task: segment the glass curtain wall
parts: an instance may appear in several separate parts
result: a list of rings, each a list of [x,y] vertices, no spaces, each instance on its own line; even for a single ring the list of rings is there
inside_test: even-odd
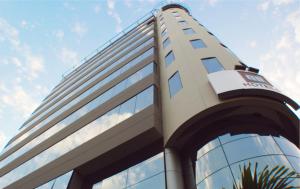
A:
[[[268,165],[270,170],[277,165],[283,165],[290,169],[290,171],[296,171],[299,175],[300,171],[300,150],[293,144],[283,137],[263,136],[255,134],[246,134],[234,135],[226,134],[215,139],[208,143],[197,151],[196,170],[196,179],[197,189],[232,189],[234,183],[239,184],[241,177],[240,167],[242,168],[250,163],[253,171],[256,161],[258,164],[258,172],[260,172]],[[300,178],[296,178],[291,185],[300,187]]]
[[[164,161],[164,156],[162,152],[132,167],[103,180],[93,185],[93,189],[165,189],[165,184]]]

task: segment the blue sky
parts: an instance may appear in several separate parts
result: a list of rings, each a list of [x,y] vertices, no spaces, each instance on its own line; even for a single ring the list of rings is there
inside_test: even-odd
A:
[[[42,100],[61,79],[63,73],[79,63],[81,59],[88,55],[95,49],[158,5],[160,1],[152,0],[111,0],[89,1],[0,1],[0,149],[15,134],[21,125]],[[259,68],[262,74],[274,84],[300,104],[300,0],[262,0],[258,1],[252,0],[181,0],[191,11],[193,16],[213,33],[239,57],[242,61],[250,66]]]

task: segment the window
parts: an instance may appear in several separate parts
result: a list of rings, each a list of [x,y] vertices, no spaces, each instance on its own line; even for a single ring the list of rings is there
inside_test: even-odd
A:
[[[179,21],[179,23],[182,27],[186,27],[187,26],[187,22],[183,20],[181,21]]]
[[[192,45],[195,49],[200,48],[205,48],[206,46],[202,40],[200,39],[194,39],[196,40],[192,40],[190,41]]]
[[[179,16],[175,16],[176,19],[179,20],[183,18]]]
[[[166,34],[167,32],[166,28],[165,31],[164,29],[161,35],[162,35],[163,38]]]
[[[175,59],[174,53],[171,51],[165,56],[165,62],[166,66],[170,65]]]
[[[182,85],[180,77],[178,70],[168,81],[169,87],[170,96],[173,97],[178,92],[182,89]]]
[[[196,32],[191,28],[185,28],[187,29],[183,29],[184,33],[188,35],[193,34]]]
[[[172,15],[175,16],[179,16],[179,13],[177,12],[172,12]]]
[[[170,41],[168,37],[167,40],[166,38],[163,42],[163,48],[165,48],[169,46],[170,45]]]
[[[210,35],[214,36],[214,34],[208,31],[207,31]]]
[[[166,28],[165,24],[162,24],[161,27],[162,30]]]
[[[221,64],[218,60],[218,59],[214,57],[212,58],[201,59],[202,62],[206,69],[208,73],[211,73],[219,71],[224,70],[223,66]]]

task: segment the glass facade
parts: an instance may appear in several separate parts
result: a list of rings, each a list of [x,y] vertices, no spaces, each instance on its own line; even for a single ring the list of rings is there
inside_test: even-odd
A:
[[[208,73],[211,73],[224,70],[224,68],[220,62],[219,62],[217,58],[213,57],[211,58],[209,58],[201,59],[201,61],[206,69]]]
[[[165,181],[164,164],[164,160],[163,153],[159,154],[123,171],[101,181],[93,185],[93,189],[155,189],[165,189]]]
[[[123,44],[116,48],[111,51],[99,60],[97,61],[99,62],[93,65],[89,69],[81,71],[81,72],[74,80],[73,78],[73,82],[68,82],[69,84],[64,87],[56,92],[55,94],[52,94],[54,98],[50,101],[46,103],[50,105],[53,100],[54,101],[60,97],[64,95],[63,94],[59,94],[59,92],[67,93],[68,92],[63,90],[67,88],[67,87],[71,87],[70,86],[80,82],[94,74],[96,70],[92,70],[96,68],[98,69],[98,70],[105,66],[111,62],[111,60],[110,56],[113,55],[115,56],[115,59],[118,59],[121,54],[122,57],[122,53],[126,52],[127,51],[131,48],[135,46],[145,40],[148,36],[153,34],[153,29],[151,26],[150,29],[146,28],[145,33],[143,32],[138,32],[141,33],[130,39]],[[45,115],[45,111],[41,113],[43,114],[39,115],[23,126],[25,128],[31,125],[37,119]],[[45,110],[46,107],[47,109],[46,113],[49,111],[48,106],[44,106],[41,110],[35,113],[36,114],[44,110]],[[51,111],[51,106],[50,109]]]
[[[154,96],[154,88],[155,87],[151,86],[135,96],[131,98],[104,114],[99,117],[95,120],[86,125],[80,129],[39,154],[31,159],[27,161],[11,171],[0,178],[0,186],[6,186],[15,181],[23,177],[47,164],[61,156],[76,148],[107,130],[111,128],[144,109],[153,104]],[[138,99],[142,99],[143,97],[144,101],[142,104],[137,104],[139,103]],[[128,107],[133,107],[129,104],[135,103],[135,108],[125,108]],[[119,111],[122,109],[122,112]]]
[[[283,165],[290,169],[290,171],[295,171],[299,174],[300,151],[296,146],[282,137],[262,136],[255,134],[246,134],[234,135],[226,134],[215,139],[208,143],[197,151],[196,172],[196,183],[198,189],[207,189],[224,188],[228,189],[233,187],[233,184],[239,184],[241,180],[240,168],[251,163],[253,170],[255,163],[258,163],[258,172],[260,172],[268,165],[270,169],[278,165]],[[300,177],[291,184],[298,187],[300,186]],[[286,142],[284,145],[280,146],[278,140]],[[287,154],[286,151],[292,152]],[[292,162],[290,159],[292,157]]]
[[[0,166],[2,167],[6,165],[15,159],[39,144],[43,142],[47,139],[60,131],[83,116],[90,112],[94,109],[102,104],[106,101],[118,94],[122,91],[131,86],[145,77],[152,73],[153,73],[154,66],[153,62],[129,77],[110,89],[95,99],[79,109],[63,120],[46,131],[31,141],[15,152],[0,162]]]
[[[107,80],[99,83],[90,89],[87,90],[85,89],[92,86],[89,85],[95,82],[105,74],[118,65],[122,63],[131,56],[135,54],[143,48],[150,44],[154,42],[154,38],[149,38],[146,34],[145,38],[138,40],[132,44],[125,48],[128,49],[138,42],[147,38],[149,39],[125,55],[118,59],[107,67],[101,71],[97,73],[98,68],[97,70],[94,70],[76,82],[84,82],[76,88],[71,88],[71,90],[68,90],[55,97],[56,99],[63,95],[63,98],[59,100],[56,104],[54,104],[34,119],[32,120],[36,120],[44,116],[51,111],[62,104],[58,102],[63,102],[67,100],[71,102],[63,106],[52,114],[47,116],[46,119],[42,120],[31,129],[18,138],[9,145],[5,150],[6,151],[16,144],[23,140],[32,133],[47,124],[52,120],[61,114],[73,105],[79,102],[83,98],[92,92],[89,92],[95,90],[98,88],[103,86]],[[83,93],[78,97],[74,96],[80,92]],[[107,64],[101,64],[102,67]],[[87,81],[83,80],[89,78]],[[108,63],[112,61],[106,62]],[[73,100],[71,99],[76,98]],[[30,124],[31,122],[27,123]]]

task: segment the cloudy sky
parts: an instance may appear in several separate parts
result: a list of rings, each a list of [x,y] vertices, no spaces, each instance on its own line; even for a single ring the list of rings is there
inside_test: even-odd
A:
[[[80,63],[82,59],[95,49],[158,5],[160,1],[154,0],[118,0],[80,1],[43,1],[35,2],[30,1],[0,1],[0,149],[15,134],[21,125],[42,100],[61,79],[63,73]],[[239,57],[242,61],[250,66],[259,68],[262,74],[268,78],[273,84],[300,103],[300,0],[250,0],[246,1],[238,0],[181,0],[191,11],[193,16],[213,33]]]

